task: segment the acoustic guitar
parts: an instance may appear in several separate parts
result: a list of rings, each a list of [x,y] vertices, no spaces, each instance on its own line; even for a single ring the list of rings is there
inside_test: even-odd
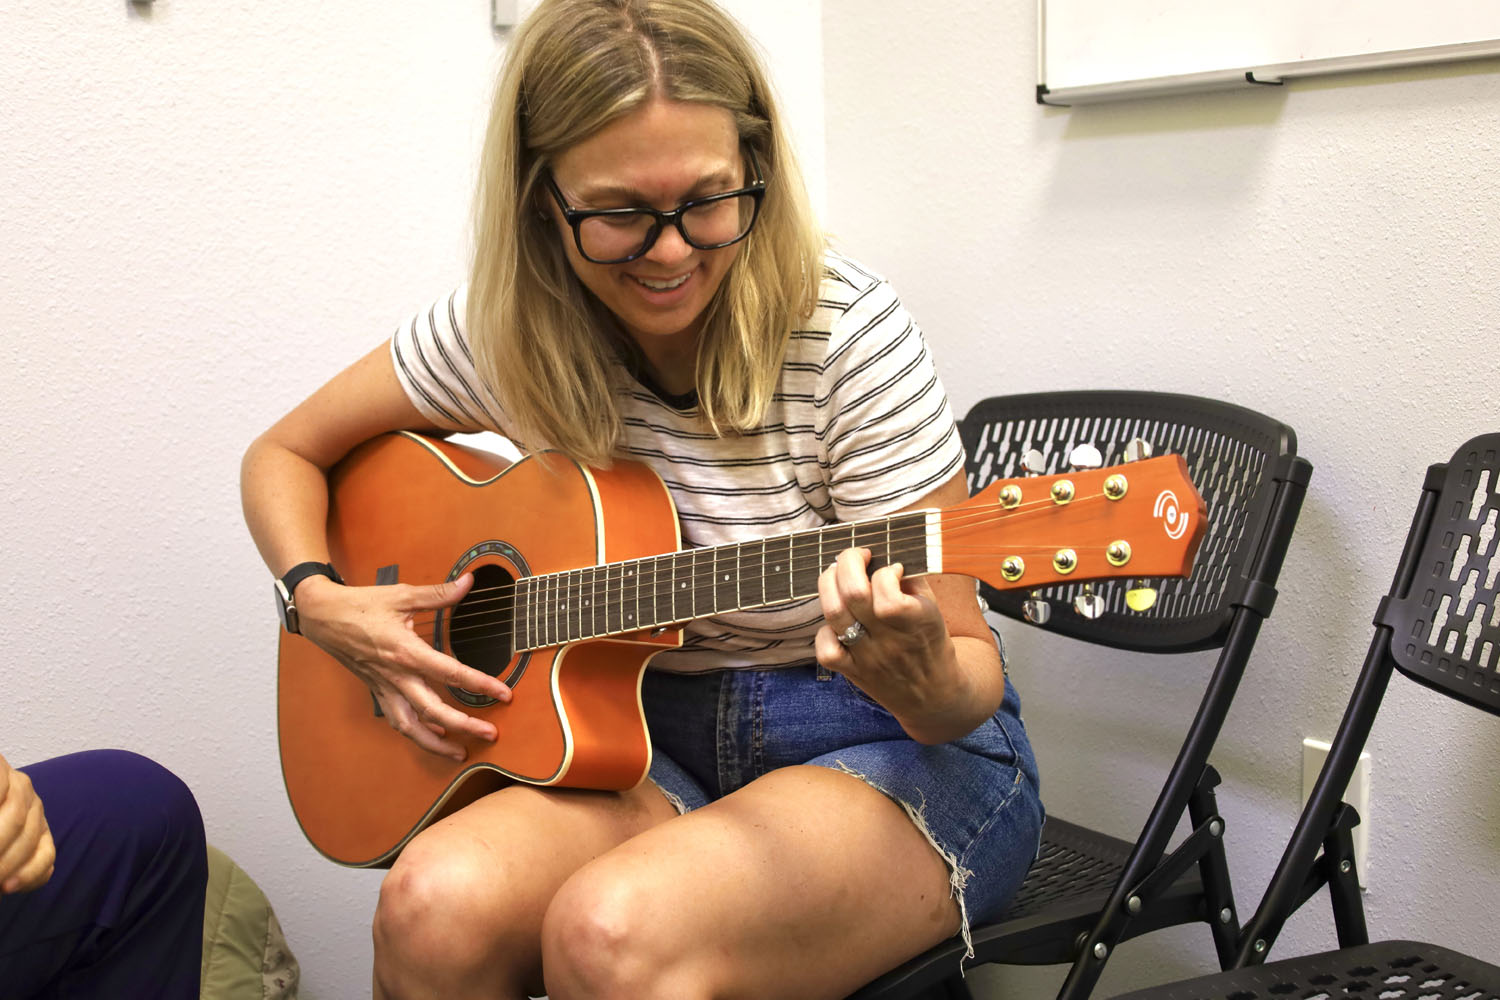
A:
[[[719,546],[682,549],[673,505],[663,482],[645,465],[620,460],[607,470],[587,468],[551,451],[510,463],[475,448],[404,432],[380,436],[354,450],[330,474],[329,540],[332,558],[349,585],[426,584],[474,573],[473,589],[456,606],[439,610],[417,628],[437,648],[502,679],[514,694],[505,704],[456,687],[442,692],[451,703],[492,723],[500,734],[494,743],[465,739],[470,756],[462,763],[425,751],[389,727],[368,687],[311,641],[282,631],[279,650],[278,727],[284,780],[296,818],[313,845],[331,860],[354,867],[387,866],[419,830],[470,801],[512,782],[595,789],[630,789],[646,776],[652,752],[640,702],[641,677],[652,655],[681,643],[681,626],[699,618],[816,596],[818,575],[845,547],[868,547],[875,567],[900,561],[907,576],[958,572],[999,587],[1034,588],[1065,581],[1187,575],[1205,526],[1204,508],[1179,456],[1168,455],[1111,468],[998,482],[962,504]]]

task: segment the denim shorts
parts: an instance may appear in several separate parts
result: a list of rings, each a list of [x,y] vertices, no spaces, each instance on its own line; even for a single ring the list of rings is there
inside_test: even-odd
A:
[[[649,776],[683,813],[731,793],[777,767],[806,764],[840,770],[860,778],[901,805],[947,863],[967,942],[970,923],[996,918],[1020,886],[1038,851],[1043,817],[1035,759],[1019,714],[1019,697],[1007,677],[1003,703],[991,718],[956,742],[927,746],[909,738],[892,715],[844,677],[811,664],[764,670],[726,670],[692,674],[647,670],[643,682],[643,702],[654,749]]]

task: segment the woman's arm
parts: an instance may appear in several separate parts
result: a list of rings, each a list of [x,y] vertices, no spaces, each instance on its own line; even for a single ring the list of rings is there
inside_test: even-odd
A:
[[[356,446],[380,434],[399,429],[437,431],[411,402],[398,381],[386,343],[340,373],[260,436],[249,446],[241,466],[241,496],[247,526],[271,572],[278,577],[302,561],[329,561],[326,527],[328,508],[327,470]],[[315,575],[299,584],[295,595],[301,632],[362,679],[371,689],[391,726],[430,751],[463,760],[464,746],[447,736],[460,733],[493,741],[494,727],[447,704],[436,692],[436,685],[455,685],[508,701],[509,689],[494,677],[467,667],[418,638],[411,624],[418,613],[455,604],[467,591],[471,578],[427,586],[346,587]]]

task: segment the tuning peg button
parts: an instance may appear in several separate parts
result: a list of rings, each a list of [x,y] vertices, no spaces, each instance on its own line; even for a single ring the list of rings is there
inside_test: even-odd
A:
[[[1083,444],[1074,448],[1069,455],[1069,464],[1072,469],[1079,470],[1089,470],[1099,468],[1103,465],[1103,457],[1099,449],[1091,444]]]
[[[1022,456],[1020,463],[1022,470],[1031,475],[1036,475],[1045,472],[1046,466],[1046,458],[1041,451],[1034,449],[1029,449]]]
[[[1144,439],[1137,437],[1128,442],[1124,451],[1124,458],[1126,462],[1134,462],[1152,457],[1154,451],[1152,445]]]
[[[1138,612],[1148,611],[1157,604],[1158,594],[1156,589],[1148,585],[1146,581],[1138,580],[1126,591],[1125,600],[1128,607],[1132,610]]]
[[[1087,619],[1097,619],[1102,615],[1105,609],[1104,599],[1086,587],[1084,592],[1075,597],[1073,604],[1075,612]]]
[[[1021,604],[1023,613],[1028,622],[1038,625],[1045,625],[1051,616],[1051,605],[1045,600],[1033,595]]]

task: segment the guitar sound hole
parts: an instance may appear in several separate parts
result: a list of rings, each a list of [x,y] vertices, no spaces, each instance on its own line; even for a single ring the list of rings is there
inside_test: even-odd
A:
[[[462,601],[451,610],[448,630],[449,652],[465,665],[497,677],[511,660],[512,612],[514,597],[514,578],[504,567],[493,564],[471,566],[475,578],[472,588]],[[487,706],[495,703],[493,698],[451,685],[448,690],[460,701],[471,706]],[[519,664],[504,681],[513,685],[523,665]]]

